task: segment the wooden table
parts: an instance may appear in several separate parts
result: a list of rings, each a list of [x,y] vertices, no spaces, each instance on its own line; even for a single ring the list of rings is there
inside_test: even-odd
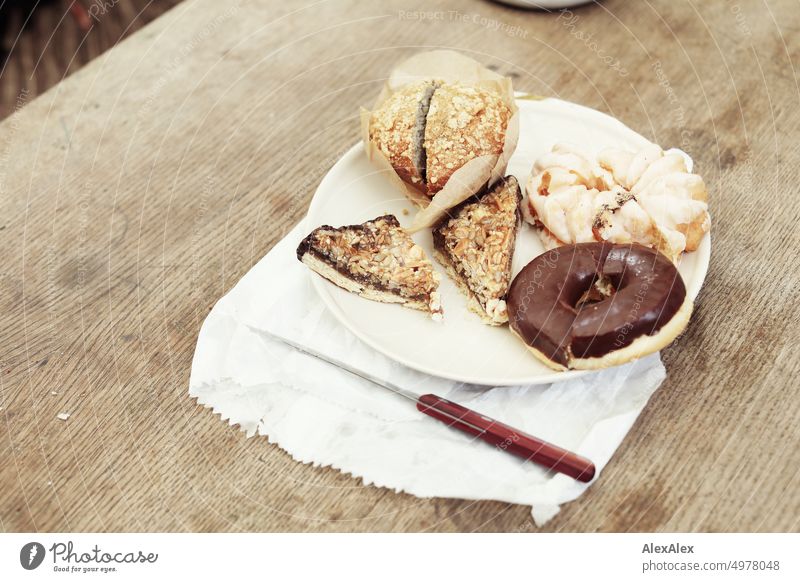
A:
[[[487,2],[304,2],[188,0],[19,111],[0,126],[0,249],[2,461],[0,468],[0,527],[4,530],[351,531],[355,530],[534,531],[528,508],[502,503],[416,498],[373,487],[332,470],[299,465],[263,438],[248,439],[187,397],[191,358],[200,325],[213,304],[302,217],[318,182],[335,160],[358,139],[357,107],[372,101],[392,64],[425,46],[461,49],[513,77],[518,89],[572,100],[609,113],[660,144],[688,150],[710,186],[713,223],[712,264],[688,332],[662,354],[669,374],[596,484],[542,529],[549,531],[798,530],[800,514],[800,414],[798,341],[800,214],[796,191],[800,178],[800,90],[795,65],[800,57],[800,27],[796,2],[605,2],[558,15],[514,10]]]
[[[164,12],[181,0],[112,0],[103,0],[3,0],[0,4],[0,58],[3,62],[0,68],[0,119],[10,114],[20,105],[20,91],[25,102],[48,89]],[[82,4],[90,13],[91,30],[86,31],[81,28],[79,20],[70,13],[70,6]],[[34,6],[37,10],[29,16],[26,10]],[[19,9],[9,9],[12,4]]]

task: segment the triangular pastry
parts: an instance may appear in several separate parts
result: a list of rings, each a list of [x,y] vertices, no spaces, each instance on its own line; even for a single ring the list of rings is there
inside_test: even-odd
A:
[[[442,311],[438,289],[439,277],[423,250],[400,225],[396,217],[392,215],[385,215],[358,225],[345,226],[337,228],[325,225],[314,230],[302,241],[297,250],[298,259],[315,272],[342,288],[368,299],[388,303],[398,303],[408,307],[428,312],[433,319],[441,319]]]
[[[433,228],[434,255],[447,269],[448,274],[468,296],[470,309],[479,314],[485,323],[492,325],[500,325],[508,321],[508,317],[505,298],[510,284],[512,261],[520,216],[521,191],[517,180],[512,176],[506,176],[482,194],[470,199],[449,211],[449,215]]]

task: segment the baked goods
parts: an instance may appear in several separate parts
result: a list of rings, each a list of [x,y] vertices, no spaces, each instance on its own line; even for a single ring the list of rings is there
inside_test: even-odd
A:
[[[426,80],[407,85],[391,95],[378,110],[374,111],[371,117],[369,127],[369,138],[386,158],[402,180],[421,190],[426,192],[426,156],[423,144],[425,137],[426,118],[435,86],[434,82]]]
[[[511,80],[454,51],[436,50],[415,55],[395,67],[371,111],[361,110],[362,139],[368,159],[419,208],[409,228],[409,233],[433,226],[452,208],[500,179],[516,146],[519,130],[519,118]]]
[[[594,369],[618,365],[656,351],[668,345],[687,325],[692,309],[682,278],[672,262],[656,250],[637,244],[624,245],[597,242],[566,245],[548,251],[531,261],[514,279],[508,292],[509,327],[541,361],[553,369]]]
[[[535,311],[557,313],[562,337],[548,336],[549,322],[542,321],[541,334],[523,317],[509,327],[555,369],[602,367],[621,363],[667,344],[685,326],[692,308],[675,266],[679,261],[694,294],[706,270],[709,246],[703,238],[710,228],[706,187],[701,177],[693,173],[688,155],[649,144],[635,151],[592,149],[599,142],[625,146],[648,143],[631,132],[572,104],[531,95],[514,98],[509,79],[465,57],[443,50],[414,56],[391,71],[372,109],[361,111],[363,159],[351,152],[326,178],[312,216],[337,217],[316,222],[346,223],[348,216],[385,203],[380,212],[392,211],[403,221],[406,235],[430,228],[432,238],[413,236],[438,264],[430,268],[430,281],[436,280],[433,269],[446,272],[483,323],[500,329],[483,331],[474,315],[459,314],[441,330],[430,327],[420,318],[405,323],[402,309],[379,310],[392,320],[389,354],[408,346],[407,360],[423,362],[425,371],[441,370],[451,344],[465,351],[493,342],[511,341],[502,326],[512,320],[510,290],[514,272],[541,251],[537,236],[550,248],[579,254],[590,265],[569,289],[586,284],[573,304],[565,306],[549,295]],[[349,258],[333,267],[315,254],[301,251],[301,260],[338,284],[370,298],[395,302],[417,302],[416,307],[441,316],[439,296],[457,292],[446,278],[434,296],[397,290],[397,283],[387,297],[391,269],[374,271],[374,250],[353,261],[369,278],[354,277]],[[520,117],[518,107],[525,110],[527,141],[517,161],[527,163],[559,139],[573,139],[591,152],[559,144],[535,161],[526,196],[520,196],[518,180],[505,174],[518,137]],[[370,325],[377,308],[364,304],[364,312],[338,313],[348,326]],[[672,290],[649,282],[671,276],[680,283]],[[511,376],[541,369],[533,359]],[[619,305],[624,302],[633,319],[620,321]],[[501,370],[513,353],[490,362]],[[620,265],[638,265],[635,279]],[[589,315],[602,309],[610,317],[592,320]],[[484,378],[476,368],[463,377]],[[585,251],[581,245],[597,245],[602,251]],[[647,265],[658,266],[656,275],[645,273]],[[539,336],[549,338],[551,345],[537,345]],[[681,262],[682,252],[701,251]],[[417,210],[405,202],[404,194],[415,202]],[[535,229],[519,224],[522,215]],[[358,255],[361,248],[353,243],[351,254]],[[664,309],[655,313],[651,299]],[[486,375],[486,382],[494,382],[497,375]],[[596,326],[590,338],[586,325]],[[511,170],[521,179],[512,160]],[[529,308],[522,303],[517,315]]]
[[[588,242],[639,243],[657,249],[675,262],[683,251],[695,251],[710,226],[706,188],[701,177],[688,171],[683,153],[665,152],[652,143],[638,152],[607,150],[599,153],[596,164],[569,146],[559,143],[552,151],[536,161],[527,188],[526,220],[536,226],[547,249],[564,244]]]
[[[431,197],[441,190],[453,174],[472,159],[486,155],[498,157],[503,150],[506,129],[511,113],[498,93],[485,88],[428,80],[407,85],[391,95],[379,108],[372,112],[369,127],[369,138],[387,159],[402,180]]]
[[[389,303],[395,303],[428,312],[433,319],[442,319],[442,310],[438,289],[439,277],[421,247],[415,243],[393,215],[385,215],[361,224],[335,228],[327,225],[314,229],[297,247],[297,258],[315,272],[337,285],[368,299]]]
[[[442,189],[455,172],[472,159],[482,156],[499,157],[504,147],[506,130],[511,113],[499,94],[487,89],[450,83],[440,83],[435,89],[431,97],[424,133],[424,147],[426,159],[426,183],[428,195],[433,195]]]
[[[509,320],[505,300],[511,278],[511,267],[520,215],[521,192],[516,177],[507,176],[475,199],[469,199],[451,211],[432,231],[435,258],[445,266],[449,275],[469,298],[469,308],[480,315],[484,322],[491,325],[501,325]]]

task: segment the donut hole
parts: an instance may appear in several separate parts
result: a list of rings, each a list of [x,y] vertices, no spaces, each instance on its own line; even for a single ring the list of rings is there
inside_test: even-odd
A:
[[[592,284],[582,293],[574,307],[577,311],[584,307],[603,301],[614,294],[616,290],[613,283],[609,277],[603,276],[593,279]]]

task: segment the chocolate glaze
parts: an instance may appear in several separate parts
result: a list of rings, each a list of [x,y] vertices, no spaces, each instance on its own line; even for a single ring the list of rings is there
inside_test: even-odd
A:
[[[510,326],[526,343],[561,365],[568,366],[570,355],[576,358],[600,357],[631,344],[634,340],[644,335],[655,335],[680,309],[686,297],[686,290],[680,274],[669,259],[655,250],[636,244],[582,243],[558,247],[533,259],[512,281],[507,300]],[[582,298],[610,285],[611,294],[595,302],[583,302]]]
[[[496,181],[491,187],[487,187],[481,192],[472,196],[453,208],[448,210],[446,214],[432,229],[432,237],[433,247],[448,259],[454,271],[466,279],[466,275],[463,271],[463,267],[453,260],[450,252],[447,247],[443,229],[449,226],[450,221],[458,217],[465,208],[476,203],[481,203],[485,197],[506,188],[514,188],[516,192],[517,203],[515,227],[510,235],[515,242],[521,218],[520,204],[522,199],[522,193],[517,179],[513,175],[509,175]],[[508,258],[509,264],[513,258],[513,246]],[[510,265],[506,265],[506,269],[510,270]]]
[[[296,253],[298,260],[302,262],[304,255],[309,254],[315,257],[335,270],[344,277],[371,288],[384,292],[390,293],[406,299],[427,301],[427,295],[406,296],[397,289],[384,285],[379,281],[367,276],[350,272],[344,265],[340,265],[334,258],[319,250],[316,238],[320,232],[340,232],[345,230],[360,231],[371,236],[371,232],[364,223],[339,227],[333,227],[329,225],[323,225],[315,229],[301,241],[297,248]],[[400,227],[398,219],[393,215],[383,215],[368,222],[373,223],[384,220],[390,227]]]
[[[310,251],[314,251],[315,240],[318,233],[325,232],[360,231],[364,233],[371,233],[366,226],[367,222],[363,224],[348,225],[340,227],[335,227],[328,225],[323,225],[315,229],[301,241],[296,251],[297,259],[302,261],[303,255]],[[384,221],[391,227],[400,227],[399,220],[393,215],[387,214],[368,221],[370,223],[375,223],[380,221]],[[315,253],[318,257],[321,253]]]

